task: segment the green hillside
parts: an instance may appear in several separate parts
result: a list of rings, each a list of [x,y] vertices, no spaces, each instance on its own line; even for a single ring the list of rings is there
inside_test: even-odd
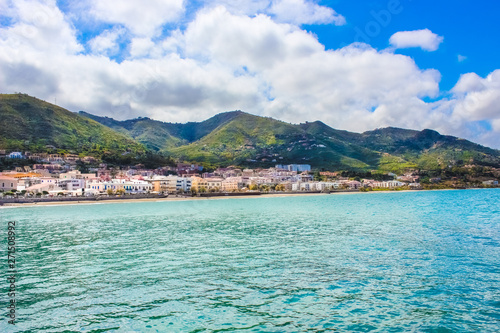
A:
[[[149,149],[156,151],[167,151],[173,148],[196,141],[209,134],[218,127],[243,113],[238,111],[222,113],[202,122],[174,123],[170,123],[158,121],[143,117],[122,121],[118,121],[108,117],[102,117],[93,115],[80,110],[79,114],[96,121],[117,131],[128,135],[144,145]]]
[[[40,152],[47,151],[47,146],[53,146],[60,150],[73,151],[79,153],[86,153],[97,156],[105,154],[143,153],[145,148],[126,135],[117,132],[93,120],[83,117],[57,106],[24,94],[0,94],[0,145],[0,149]]]
[[[394,128],[386,128],[363,133],[360,138],[356,143],[374,150],[385,152],[398,157],[403,160],[396,163],[403,164],[405,161],[418,166],[418,168],[429,170],[446,168],[452,166],[475,165],[500,167],[500,151],[479,145],[466,140],[451,136],[442,135],[435,131],[426,129],[422,131],[405,130]],[[381,169],[391,169],[390,165],[396,161],[385,156],[381,161]]]
[[[81,111],[77,114],[51,104],[23,94],[0,95],[0,149],[15,150],[46,151],[48,145],[63,150],[103,157],[121,164],[155,161],[154,166],[164,162],[164,154],[178,161],[199,162],[211,167],[233,165],[248,167],[268,167],[277,164],[299,163],[312,165],[315,169],[342,170],[369,170],[390,171],[400,173],[408,169],[439,170],[470,165],[500,167],[500,151],[475,144],[469,141],[450,136],[445,136],[431,130],[416,131],[390,127],[361,133],[356,133],[334,129],[319,121],[294,124],[237,111],[221,113],[202,122],[176,123],[161,122],[146,118],[119,121],[106,117],[100,117]]]
[[[107,117],[99,117],[83,112],[79,113],[116,130],[127,134],[150,149],[159,150],[181,160],[200,162],[213,166],[235,164],[245,166],[271,166],[277,163],[307,163],[324,168],[342,167],[352,169],[376,168],[380,154],[364,147],[342,140],[338,133],[346,135],[350,132],[335,130],[319,122],[299,125],[295,125],[269,118],[256,116],[239,111],[222,113],[202,122],[191,122],[184,124],[178,124],[155,121],[148,118],[140,118],[123,121],[117,121]],[[321,124],[329,134],[323,137],[314,128],[315,124]]]
[[[202,122],[182,124],[166,123],[144,118],[122,121],[80,113],[134,138],[149,148],[164,152],[177,159],[204,163],[210,166],[229,165],[233,164],[251,167],[267,167],[279,163],[307,163],[316,168],[333,169],[368,170],[377,169],[383,171],[402,172],[409,169],[435,170],[470,164],[486,166],[500,166],[500,152],[465,140],[450,136],[444,136],[432,130],[416,131],[390,127],[362,133],[356,133],[334,129],[319,121],[296,125],[269,118],[257,116],[238,111],[222,113]]]

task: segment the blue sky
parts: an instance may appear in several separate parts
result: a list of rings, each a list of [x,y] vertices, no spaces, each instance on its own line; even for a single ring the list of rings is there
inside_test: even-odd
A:
[[[396,52],[414,58],[420,68],[436,68],[442,73],[441,89],[448,90],[455,85],[462,73],[473,72],[484,77],[499,67],[500,41],[496,36],[500,30],[500,22],[497,17],[500,10],[500,3],[495,1],[472,1],[468,0],[446,1],[414,0],[399,0],[401,12],[391,16],[388,24],[381,25],[377,19],[382,11],[387,11],[389,1],[372,0],[374,1],[321,1],[321,4],[333,7],[343,15],[349,18],[346,25],[339,27],[328,25],[305,26],[317,35],[327,48],[337,48],[342,45],[351,43],[359,35],[355,29],[359,27],[362,32],[369,31],[371,27],[370,23],[375,23],[380,28],[380,32],[373,37],[368,36],[370,44],[378,49],[383,49],[389,46],[388,42],[391,35],[399,31],[416,30],[426,28],[445,38],[437,52],[423,52],[419,49],[401,49]],[[458,55],[466,57],[461,63],[458,59]]]
[[[500,5],[491,1],[372,0],[368,1],[318,0],[144,0],[140,2],[133,0],[112,1],[0,0],[0,93],[24,92],[75,111],[82,110],[119,119],[147,116],[158,120],[178,122],[203,120],[220,112],[238,109],[295,123],[320,120],[335,128],[360,132],[380,127],[393,126],[416,129],[432,128],[446,134],[462,137],[500,149],[500,73],[498,59],[500,40],[496,35],[500,28],[496,18]]]

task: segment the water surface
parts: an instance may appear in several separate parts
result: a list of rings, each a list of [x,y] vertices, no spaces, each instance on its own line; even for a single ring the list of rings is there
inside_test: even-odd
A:
[[[18,263],[17,301],[18,311],[15,329],[4,320],[0,324],[0,332],[219,332],[223,331],[252,332],[311,332],[332,331],[385,332],[495,332],[500,329],[500,190],[481,190],[413,192],[407,193],[370,193],[237,199],[6,208],[0,209],[2,229],[1,262],[2,281],[6,280],[6,223],[11,220],[17,221]],[[0,300],[6,305],[7,285],[3,281]]]

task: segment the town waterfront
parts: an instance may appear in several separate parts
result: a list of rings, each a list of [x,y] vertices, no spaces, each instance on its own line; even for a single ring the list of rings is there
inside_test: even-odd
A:
[[[341,331],[406,332],[495,332],[500,325],[500,189],[364,193],[312,196],[173,201],[0,208],[0,218],[4,234],[1,239],[2,279],[0,300],[7,300],[7,223],[15,220],[17,249],[16,326],[11,326],[4,318],[0,323],[0,332],[122,331],[127,332],[209,332],[216,331],[291,332],[335,330]]]

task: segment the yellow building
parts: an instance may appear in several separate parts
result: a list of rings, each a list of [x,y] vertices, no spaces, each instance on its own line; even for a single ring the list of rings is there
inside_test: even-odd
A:
[[[239,190],[239,183],[241,183],[241,178],[239,177],[232,177],[224,179],[221,183],[221,190],[224,192],[234,192]]]
[[[223,179],[219,178],[210,178],[192,177],[192,180],[191,189],[196,191],[197,192],[210,192],[217,191],[215,192],[221,191],[222,187],[222,183]]]

